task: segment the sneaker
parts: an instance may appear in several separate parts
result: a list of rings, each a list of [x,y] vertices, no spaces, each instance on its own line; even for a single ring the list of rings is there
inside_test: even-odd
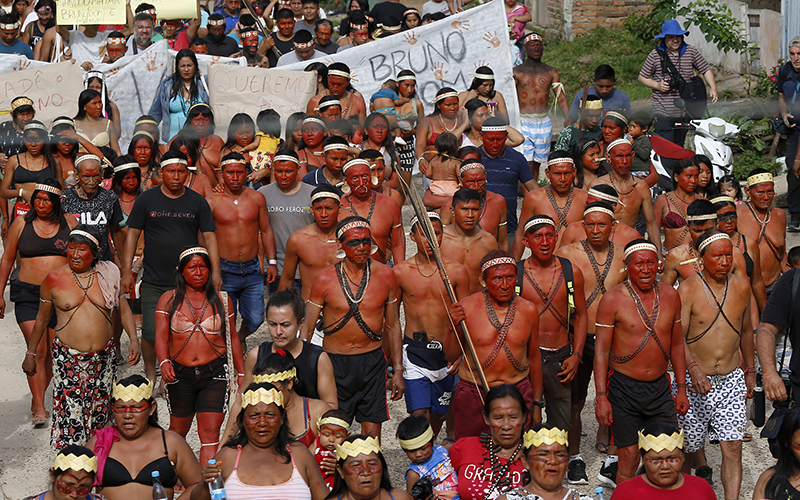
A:
[[[712,481],[713,470],[708,466],[702,466],[697,469],[695,475],[705,480],[713,487],[713,479]]]
[[[569,462],[567,475],[567,479],[570,484],[588,484],[588,479],[587,475],[585,471],[586,466],[584,461],[581,459],[577,459]]]
[[[800,232],[800,214],[792,213],[789,221],[787,224],[787,232]]]
[[[613,488],[616,488],[616,479],[618,467],[618,462],[616,461],[608,465],[604,464],[598,474],[597,479],[603,483]]]

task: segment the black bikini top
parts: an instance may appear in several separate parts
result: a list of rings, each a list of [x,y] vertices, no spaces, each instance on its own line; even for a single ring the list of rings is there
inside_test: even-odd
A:
[[[164,456],[152,461],[140,470],[134,479],[125,466],[118,461],[110,457],[107,458],[103,476],[102,484],[102,488],[122,486],[133,482],[147,486],[152,486],[153,483],[151,475],[153,471],[159,471],[162,485],[166,488],[173,488],[177,483],[178,478],[173,466],[169,459],[165,436],[165,430],[161,430],[164,449]]]

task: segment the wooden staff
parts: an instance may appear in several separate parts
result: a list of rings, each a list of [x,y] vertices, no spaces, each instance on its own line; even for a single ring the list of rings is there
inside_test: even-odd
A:
[[[256,25],[261,34],[265,39],[272,35],[269,33],[267,33],[266,28],[263,24],[261,18],[257,14],[250,1],[248,0],[242,0],[249,12],[253,17],[255,19]],[[274,45],[272,48],[274,54],[278,59],[282,55]]]

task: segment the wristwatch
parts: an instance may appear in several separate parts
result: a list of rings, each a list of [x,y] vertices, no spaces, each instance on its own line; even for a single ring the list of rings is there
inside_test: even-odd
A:
[[[543,409],[545,408],[545,403],[542,399],[542,401],[538,401],[534,400],[533,402],[532,400],[532,406],[536,406]]]

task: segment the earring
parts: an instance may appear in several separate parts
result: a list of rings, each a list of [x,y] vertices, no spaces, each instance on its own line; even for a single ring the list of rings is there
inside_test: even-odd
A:
[[[370,255],[372,255],[376,253],[379,249],[377,245],[371,245],[370,250]]]
[[[344,250],[340,249],[335,254],[335,258],[340,259],[340,260],[345,258],[346,254],[345,254]]]
[[[379,182],[378,178],[376,175],[372,175],[374,176],[371,176],[371,181],[374,186],[377,186]]]
[[[628,271],[628,268],[626,267],[622,267],[624,268],[621,268],[619,272],[622,273],[624,273]]]

